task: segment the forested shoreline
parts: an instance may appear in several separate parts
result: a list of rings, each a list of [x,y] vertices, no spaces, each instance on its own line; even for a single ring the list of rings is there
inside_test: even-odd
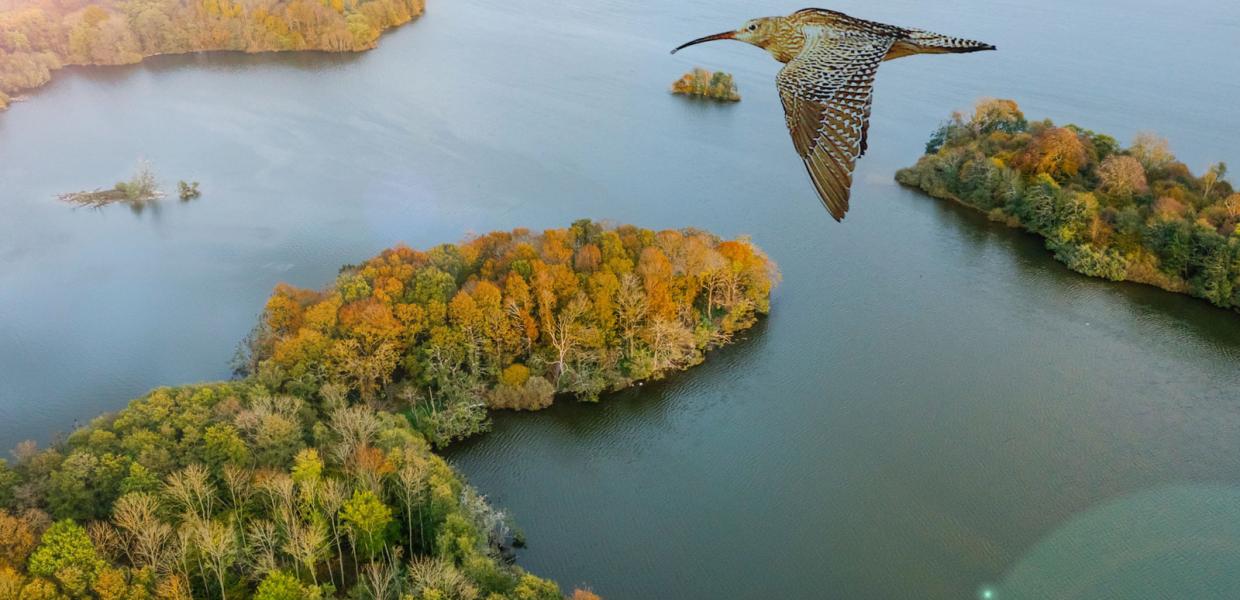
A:
[[[362,51],[375,47],[382,31],[408,22],[424,12],[424,0],[57,0],[0,0],[0,110],[6,107],[15,93],[45,85],[55,70],[72,65],[112,65],[131,64],[153,55],[223,50],[249,52],[316,50],[338,52]]]
[[[1153,285],[1169,291],[1189,294],[1225,308],[1240,309],[1240,195],[1226,179],[1227,165],[1221,162],[1210,166],[1198,177],[1172,154],[1165,139],[1146,133],[1139,134],[1130,147],[1124,147],[1112,137],[1073,125],[1057,126],[1049,120],[1030,123],[1012,100],[982,100],[970,117],[957,113],[933,135],[917,165],[897,172],[896,181],[941,199],[950,199],[987,213],[991,219],[1041,235],[1056,258],[1075,271],[1095,277]]]
[[[745,239],[726,241],[698,230],[657,231],[580,221],[563,230],[498,232],[422,252],[397,246],[358,266],[345,267],[332,287],[316,292],[280,285],[273,294],[239,364],[242,375],[237,381],[157,389],[119,412],[98,418],[44,451],[27,441],[16,448],[12,466],[0,459],[0,599],[260,598],[264,600],[342,597],[381,600],[559,600],[559,586],[511,565],[510,546],[521,542],[505,514],[491,507],[431,449],[484,430],[490,409],[543,409],[560,393],[586,399],[698,363],[709,348],[726,343],[769,309],[769,293],[778,276],[772,261]],[[598,600],[596,594],[578,589],[574,600]]]

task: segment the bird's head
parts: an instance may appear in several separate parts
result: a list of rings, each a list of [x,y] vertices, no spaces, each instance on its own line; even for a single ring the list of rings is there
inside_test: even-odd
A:
[[[764,17],[748,21],[740,28],[734,31],[725,32],[696,39],[682,45],[673,50],[673,54],[684,48],[701,43],[718,40],[738,40],[768,50],[775,42],[783,17]]]

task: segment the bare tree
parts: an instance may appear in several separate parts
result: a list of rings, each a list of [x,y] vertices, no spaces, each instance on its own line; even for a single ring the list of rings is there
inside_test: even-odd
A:
[[[342,545],[341,545],[342,531],[339,514],[341,509],[348,497],[348,491],[345,485],[339,479],[329,478],[323,481],[320,490],[320,501],[322,510],[328,517],[328,523],[330,527],[331,538],[336,550],[339,569],[343,585],[344,574]]]
[[[647,332],[647,341],[650,347],[656,370],[666,370],[683,368],[688,364],[687,359],[693,357],[696,346],[691,332],[680,323],[660,318],[655,320]]]
[[[571,301],[556,315],[549,317],[550,325],[547,331],[556,354],[555,366],[557,389],[565,372],[569,370],[568,363],[582,342],[585,334],[581,319],[589,311],[589,301],[584,294],[579,294]]]
[[[382,556],[379,561],[369,563],[362,572],[362,582],[370,593],[373,600],[388,600],[400,594],[401,583],[399,579],[399,572],[395,561],[390,561]]]
[[[222,469],[221,478],[229,494],[232,510],[243,512],[253,492],[253,473],[250,469],[230,464],[225,464]]]
[[[236,535],[231,526],[217,521],[196,521],[194,528],[198,548],[206,562],[208,569],[214,574],[219,587],[220,596],[222,600],[226,600],[226,580],[229,569],[237,560],[238,548]]]
[[[412,553],[413,545],[413,512],[416,505],[418,514],[418,521],[417,525],[421,541],[420,548],[426,548],[425,534],[423,530],[422,512],[423,508],[421,500],[428,486],[429,466],[428,461],[412,448],[404,448],[399,457],[399,465],[391,477],[396,485],[396,492],[405,510],[408,533],[408,549]]]
[[[1149,189],[1145,170],[1140,161],[1132,156],[1122,155],[1113,155],[1106,158],[1098,168],[1097,172],[1101,182],[1103,190],[1121,197],[1128,198],[1136,194],[1145,193]]]
[[[271,472],[265,474],[258,482],[257,487],[267,500],[271,515],[276,521],[286,536],[290,531],[296,518],[296,500],[295,483],[288,474],[281,472]]]
[[[87,524],[86,530],[93,545],[110,562],[115,563],[122,553],[126,554],[126,559],[132,563],[126,546],[120,535],[115,528],[106,522],[93,521]]]
[[[280,543],[280,536],[277,526],[269,520],[261,519],[250,522],[248,536],[250,549],[248,562],[253,571],[260,576],[279,569],[278,550]]]
[[[296,559],[300,565],[309,572],[316,588],[318,584],[316,564],[324,558],[327,549],[327,534],[321,521],[296,523],[290,530],[288,538],[284,546],[285,552]]]
[[[382,422],[373,409],[363,405],[355,405],[334,411],[331,415],[329,425],[332,431],[336,434],[338,441],[332,448],[334,456],[341,465],[347,468],[355,456],[357,447],[371,444],[382,426]]]
[[[199,464],[192,464],[181,470],[174,472],[167,477],[165,488],[166,495],[174,500],[185,514],[195,516],[203,520],[211,519],[215,490],[214,486],[210,481],[210,475],[206,468]]]
[[[195,566],[200,579],[205,584],[208,580],[206,569],[202,559],[203,555],[198,546],[198,520],[191,513],[180,525],[176,530],[176,543],[173,547],[176,552],[176,562],[179,574],[184,577],[188,587],[190,580],[189,576],[191,563]]]
[[[159,501],[155,496],[145,493],[130,493],[116,500],[113,511],[113,522],[120,531],[131,563],[139,567],[148,566],[160,571],[168,562],[168,545],[173,533],[172,527],[159,518]]]
[[[427,557],[416,557],[410,563],[407,570],[410,587],[409,591],[417,597],[427,596],[429,592],[438,592],[439,596],[448,600],[475,600],[478,596],[478,591],[468,579],[460,573],[452,563],[439,558]]]
[[[626,345],[625,357],[632,357],[634,350],[634,343],[639,337],[641,328],[646,319],[648,308],[646,296],[640,279],[632,273],[627,273],[622,276],[616,303],[617,319],[621,329],[621,336]]]

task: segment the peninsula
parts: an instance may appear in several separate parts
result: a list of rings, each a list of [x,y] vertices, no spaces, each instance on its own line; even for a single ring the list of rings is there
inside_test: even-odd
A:
[[[1123,147],[1114,138],[1073,125],[1057,126],[1049,120],[1029,123],[1016,103],[1010,100],[982,100],[970,117],[957,113],[933,135],[917,165],[897,172],[896,178],[901,184],[919,189],[936,198],[953,200],[987,213],[991,219],[1041,235],[1056,258],[1077,272],[1110,280],[1139,282],[1198,297],[1224,308],[1240,309],[1240,195],[1226,179],[1226,163],[1216,163],[1198,177],[1172,154],[1165,139],[1147,133],[1139,134],[1131,146]]]

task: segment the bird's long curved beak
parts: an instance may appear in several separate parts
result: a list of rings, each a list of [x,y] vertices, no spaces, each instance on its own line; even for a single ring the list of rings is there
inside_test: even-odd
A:
[[[672,55],[683,49],[690,46],[711,41],[731,39],[735,39],[736,32],[730,31],[696,39],[686,43],[678,47],[671,51]]]

